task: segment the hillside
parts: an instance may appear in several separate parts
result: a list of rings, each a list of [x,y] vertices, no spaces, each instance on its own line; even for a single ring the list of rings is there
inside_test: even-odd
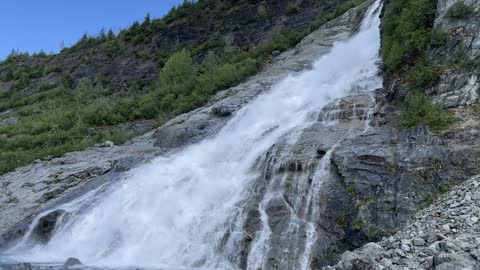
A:
[[[147,16],[143,22],[134,22],[130,28],[123,30],[117,35],[102,30],[97,37],[84,36],[78,43],[56,55],[13,53],[4,61],[0,63],[0,174],[45,156],[59,156],[66,152],[82,149],[105,140],[121,143],[135,135],[157,126],[176,115],[189,111],[204,104],[212,94],[240,82],[266,64],[271,56],[295,45],[301,38],[324,22],[341,14],[364,0],[348,0],[302,1],[297,4],[288,1],[204,0],[197,3],[186,2],[161,19],[151,19]],[[164,80],[159,80],[164,66],[176,51],[180,57],[171,59],[171,71],[175,65],[186,65],[190,70],[188,77],[178,74],[166,72]],[[179,76],[171,81],[166,77]]]

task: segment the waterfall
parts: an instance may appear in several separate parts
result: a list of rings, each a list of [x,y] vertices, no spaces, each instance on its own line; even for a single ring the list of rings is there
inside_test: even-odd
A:
[[[380,44],[378,8],[380,4],[378,0],[369,10],[357,34],[345,41],[336,43],[330,52],[324,55],[314,63],[312,69],[297,75],[285,78],[237,112],[229,122],[214,136],[166,156],[160,157],[127,173],[122,181],[107,190],[93,192],[88,196],[96,196],[95,202],[90,198],[86,206],[81,201],[68,204],[69,217],[46,244],[32,244],[25,240],[10,251],[12,257],[19,260],[37,262],[62,262],[69,257],[77,257],[86,265],[116,267],[149,267],[173,269],[200,268],[239,269],[237,254],[241,252],[241,242],[235,233],[241,233],[242,219],[239,213],[254,184],[265,172],[258,167],[259,162],[267,162],[267,152],[282,138],[288,135],[289,141],[294,142],[302,131],[319,118],[311,116],[312,112],[320,112],[326,105],[355,91],[370,91],[380,87],[382,82],[378,75],[378,58]],[[247,261],[249,270],[262,268],[269,248],[270,231],[265,206],[276,195],[273,181],[260,201],[259,209],[262,226],[252,242]],[[317,234],[314,219],[305,217],[307,235],[304,247],[300,248],[302,256],[298,260],[296,269],[308,269],[308,258]],[[308,191],[307,204],[314,204],[321,184],[315,184]],[[320,180],[327,167],[328,152],[316,170],[315,177]],[[314,210],[302,216],[315,216]]]

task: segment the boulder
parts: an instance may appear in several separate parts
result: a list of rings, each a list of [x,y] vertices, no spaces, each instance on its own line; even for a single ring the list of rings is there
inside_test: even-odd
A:
[[[76,258],[70,257],[70,259],[69,257],[65,263],[64,262],[63,268],[65,269],[69,269],[71,267],[82,265],[81,261],[80,260]]]
[[[44,216],[39,219],[32,232],[31,239],[44,243],[48,242],[53,235],[55,230],[60,223],[65,221],[68,216],[67,212],[63,210],[56,210],[51,212]]]

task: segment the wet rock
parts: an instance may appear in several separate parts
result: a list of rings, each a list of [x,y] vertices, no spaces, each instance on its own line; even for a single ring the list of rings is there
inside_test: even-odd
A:
[[[6,269],[11,270],[31,270],[33,269],[31,264],[29,263],[20,263],[12,265],[11,265]]]
[[[273,57],[280,55],[281,52],[279,50],[276,50],[272,51],[272,56],[275,56]]]
[[[100,144],[94,145],[97,147],[113,147],[116,145],[111,141],[106,141]]]
[[[212,114],[219,117],[228,117],[232,115],[232,109],[225,106],[220,106],[212,108]]]
[[[82,265],[82,264],[80,260],[76,258],[70,257],[70,259],[69,257],[65,263],[64,262],[63,268],[65,269],[69,269],[70,267]]]
[[[55,230],[60,223],[64,222],[68,217],[68,213],[63,210],[56,210],[40,218],[37,223],[32,232],[32,239],[44,243],[48,242],[52,236]]]
[[[316,154],[317,152],[317,158],[320,159],[327,153],[326,150],[321,149],[317,149]]]

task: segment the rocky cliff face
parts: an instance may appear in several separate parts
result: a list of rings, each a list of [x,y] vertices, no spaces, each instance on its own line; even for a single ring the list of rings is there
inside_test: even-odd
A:
[[[438,1],[437,14],[434,27],[437,32],[447,34],[446,45],[440,48],[432,49],[429,56],[437,63],[445,65],[446,69],[442,72],[439,84],[430,91],[434,101],[446,107],[456,107],[464,105],[471,105],[480,101],[480,78],[478,78],[479,71],[480,47],[480,37],[478,31],[480,24],[480,16],[478,12],[480,9],[480,2],[475,0],[469,1],[462,1],[473,11],[462,18],[453,18],[449,16],[448,10],[459,1],[448,1],[443,0]]]

